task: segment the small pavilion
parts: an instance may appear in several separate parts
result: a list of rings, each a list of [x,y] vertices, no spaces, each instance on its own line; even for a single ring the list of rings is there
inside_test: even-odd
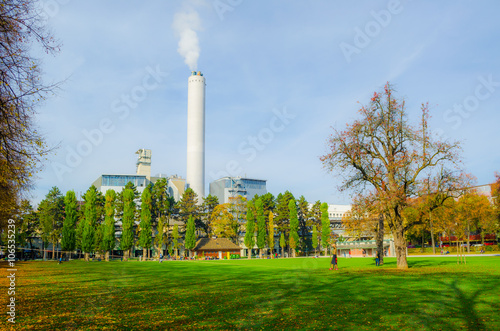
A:
[[[193,250],[197,256],[202,255],[221,259],[225,257],[229,257],[231,255],[240,255],[241,247],[226,238],[202,238],[197,241],[195,248]]]

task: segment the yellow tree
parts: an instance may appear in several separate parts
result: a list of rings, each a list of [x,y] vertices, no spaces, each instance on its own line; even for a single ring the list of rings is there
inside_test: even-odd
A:
[[[443,239],[443,241],[447,242],[451,247],[452,243],[452,236],[454,233],[454,228],[456,227],[457,211],[456,207],[457,203],[454,199],[450,199],[445,202],[440,208],[435,209],[433,213],[434,225],[437,231],[447,234]]]
[[[480,195],[475,192],[469,192],[461,197],[458,201],[457,208],[457,218],[464,226],[466,230],[465,235],[467,243],[467,249],[470,253],[470,239],[471,229],[480,232],[482,243],[484,243],[484,232],[490,230],[494,230],[494,209],[490,202],[486,196]]]
[[[272,211],[269,212],[268,231],[268,242],[271,253],[271,258],[274,258],[273,249],[275,244],[274,239],[274,216],[272,212]]]
[[[238,222],[230,211],[230,203],[226,203],[217,206],[213,209],[210,226],[213,235],[223,238],[227,238],[231,240],[236,243],[238,238],[239,232],[239,224]]]

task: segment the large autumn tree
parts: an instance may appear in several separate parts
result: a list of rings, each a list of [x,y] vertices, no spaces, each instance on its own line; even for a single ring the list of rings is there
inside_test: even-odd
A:
[[[38,55],[43,51],[52,55],[58,51],[59,46],[45,25],[47,21],[40,18],[40,1],[34,0],[2,0],[0,6],[0,141],[0,228],[12,214],[16,205],[16,198],[20,197],[22,193],[31,187],[33,176],[44,156],[49,150],[42,135],[36,126],[36,109],[48,93],[54,89],[54,85],[44,83],[42,75],[41,59]]]
[[[411,198],[422,195],[419,189],[421,181],[441,169],[453,169],[458,161],[459,143],[439,140],[428,129],[429,110],[426,104],[422,105],[420,119],[415,125],[409,122],[405,101],[396,97],[392,86],[388,83],[380,93],[375,92],[368,106],[362,106],[359,112],[361,118],[350,124],[343,130],[334,129],[333,135],[329,136],[327,153],[320,158],[326,169],[343,177],[342,190],[353,190],[372,189],[384,207],[386,220],[394,238],[398,269],[408,269],[405,234],[408,228],[403,219],[403,212]]]

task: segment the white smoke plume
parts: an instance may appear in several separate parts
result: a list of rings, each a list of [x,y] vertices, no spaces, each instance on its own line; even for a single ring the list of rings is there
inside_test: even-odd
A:
[[[184,57],[184,61],[189,67],[193,71],[197,69],[197,64],[200,53],[200,50],[197,33],[201,28],[201,21],[197,12],[193,11],[187,12],[180,12],[174,15],[173,28],[180,38],[178,45],[178,51],[180,55]]]

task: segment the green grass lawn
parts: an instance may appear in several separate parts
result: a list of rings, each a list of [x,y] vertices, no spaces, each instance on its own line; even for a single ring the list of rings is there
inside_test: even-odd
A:
[[[409,258],[410,270],[398,271],[394,258],[385,258],[386,263],[381,267],[375,267],[373,259],[367,258],[338,259],[340,270],[336,272],[329,271],[329,260],[308,258],[264,260],[196,261],[139,262],[94,262],[72,261],[59,265],[55,262],[18,262],[16,297],[17,329],[51,330],[104,329],[129,330],[184,330],[204,329],[245,330],[249,329],[310,330],[385,330],[389,329],[410,330],[500,330],[500,257],[467,257],[467,265],[456,265],[456,257]],[[6,294],[7,279],[3,275],[1,279],[2,292]],[[1,294],[2,307],[7,303],[6,295]],[[6,329],[6,315],[2,312],[4,316],[1,327]],[[2,263],[2,273],[6,274],[6,265]]]

